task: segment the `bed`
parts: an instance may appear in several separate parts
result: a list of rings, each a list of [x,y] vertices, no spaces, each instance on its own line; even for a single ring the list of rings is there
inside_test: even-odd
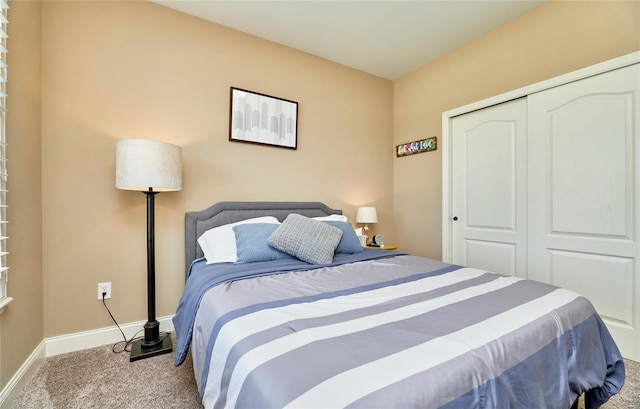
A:
[[[342,212],[317,202],[220,202],[203,211],[185,214],[186,285],[173,321],[177,338],[175,365],[181,365],[190,350],[197,384],[205,408],[239,407],[252,408],[332,408],[336,407],[399,408],[576,408],[579,396],[583,396],[586,409],[597,408],[619,391],[624,382],[624,363],[617,346],[590,302],[572,291],[532,281],[454,265],[392,251],[349,248],[351,233],[343,228]],[[325,237],[308,229],[317,229],[338,242],[329,259],[308,258],[309,249],[289,248],[315,242],[326,253]],[[211,247],[223,242],[233,248],[234,261],[213,255]]]

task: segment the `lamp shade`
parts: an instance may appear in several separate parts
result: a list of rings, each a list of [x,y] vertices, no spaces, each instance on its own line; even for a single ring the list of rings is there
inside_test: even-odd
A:
[[[376,208],[374,207],[358,207],[356,217],[356,223],[378,223]]]
[[[157,192],[176,191],[182,189],[182,170],[181,159],[182,151],[181,147],[168,143],[150,140],[133,139],[118,140],[116,156],[116,188],[126,190],[146,191],[150,189]]]

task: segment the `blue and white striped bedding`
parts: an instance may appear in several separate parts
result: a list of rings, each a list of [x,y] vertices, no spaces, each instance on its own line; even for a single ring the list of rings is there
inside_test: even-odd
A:
[[[541,283],[454,266],[427,259],[381,251],[367,251],[360,257],[337,257],[330,266],[311,266],[296,260],[279,260],[252,265],[247,272],[250,278],[241,279],[243,271],[229,265],[194,265],[174,321],[178,339],[176,365],[181,362],[190,343],[195,375],[205,408],[232,407],[263,408],[289,407],[308,408],[350,407],[493,408],[567,408],[583,392],[587,409],[598,407],[620,389],[624,380],[624,363],[614,341],[589,302],[575,293]],[[234,277],[226,282],[219,276]],[[188,305],[198,304],[197,311]]]

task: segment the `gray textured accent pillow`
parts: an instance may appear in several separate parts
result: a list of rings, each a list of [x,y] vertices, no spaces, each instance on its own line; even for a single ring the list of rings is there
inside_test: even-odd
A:
[[[339,228],[331,226],[320,221],[311,219],[297,214],[289,214],[285,220],[271,235],[268,241],[269,245],[279,250],[292,255],[304,261],[314,264],[328,264],[332,262],[335,250],[339,243],[343,233]]]

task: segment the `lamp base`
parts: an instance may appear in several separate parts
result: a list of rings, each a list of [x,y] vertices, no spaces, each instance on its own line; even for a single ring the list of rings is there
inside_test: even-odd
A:
[[[149,348],[143,346],[144,340],[139,340],[132,343],[131,351],[130,356],[130,362],[132,362],[143,359],[172,352],[172,341],[169,333],[163,338],[162,342],[156,345]]]

